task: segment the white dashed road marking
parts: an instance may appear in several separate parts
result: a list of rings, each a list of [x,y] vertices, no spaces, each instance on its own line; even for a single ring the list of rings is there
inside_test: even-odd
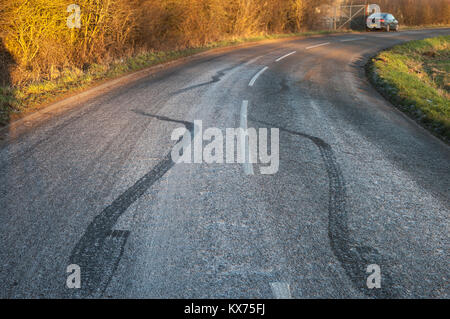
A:
[[[275,282],[270,284],[272,291],[273,294],[276,299],[292,299],[291,293],[289,284],[284,282]]]
[[[265,67],[257,73],[251,80],[249,84],[250,87],[252,87],[255,83],[259,76],[263,73],[269,68],[267,67]]]
[[[312,46],[306,47],[306,51],[307,50],[323,46],[328,45],[331,43],[329,42],[325,43],[324,43]]]
[[[340,40],[340,42],[345,42],[354,41],[366,39],[365,37],[360,37],[362,38],[355,38]]]
[[[276,62],[278,62],[291,55],[296,53],[298,51],[294,51],[292,52],[291,52],[277,59],[276,58]]]
[[[247,140],[246,134],[242,134],[241,137],[241,154],[244,154],[244,162],[243,166],[244,172],[247,175],[254,175],[253,165],[250,160],[249,146]],[[242,103],[240,117],[240,127],[246,132],[248,128],[247,119],[248,105],[248,101],[244,100]]]

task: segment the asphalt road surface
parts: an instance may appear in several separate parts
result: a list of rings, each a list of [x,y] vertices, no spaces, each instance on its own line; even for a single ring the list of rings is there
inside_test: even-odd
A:
[[[9,136],[2,144],[0,152],[0,298],[72,297],[204,298],[449,298],[450,148],[395,109],[375,91],[367,81],[363,67],[368,59],[382,49],[410,40],[450,34],[450,29],[346,34],[271,42],[226,51],[212,52],[163,69],[153,74],[85,101],[75,102],[67,110]],[[202,120],[203,129],[215,127],[222,130],[241,127],[279,129],[279,168],[276,174],[261,174],[267,164],[173,163],[170,153],[177,141],[170,139],[175,128],[185,127],[192,132],[195,120]],[[81,268],[81,289],[67,289],[67,267],[75,263]],[[380,266],[381,288],[368,289],[368,265]]]

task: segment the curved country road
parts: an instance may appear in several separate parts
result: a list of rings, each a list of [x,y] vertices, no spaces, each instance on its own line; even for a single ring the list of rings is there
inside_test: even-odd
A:
[[[395,109],[372,88],[365,77],[364,66],[368,58],[380,50],[406,41],[450,34],[450,28],[389,33],[346,34],[271,42],[220,52],[213,52],[164,69],[86,101],[74,102],[70,108],[17,133],[11,132],[0,148],[0,298],[35,297],[234,298],[449,298],[450,148]],[[268,164],[206,164],[174,164],[170,154],[176,142],[170,138],[174,128],[185,127],[193,134],[200,119],[204,130],[215,127],[222,130],[241,127],[279,129],[279,168],[276,174],[261,174]],[[81,266],[81,289],[68,289],[66,267],[72,263]],[[381,272],[381,289],[368,289],[366,269],[373,264],[379,265]]]

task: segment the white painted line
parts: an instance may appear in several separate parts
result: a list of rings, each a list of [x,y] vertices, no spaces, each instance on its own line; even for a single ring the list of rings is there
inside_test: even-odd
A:
[[[255,62],[264,56],[258,56],[253,59],[246,62],[245,65],[249,65]]]
[[[273,282],[275,283],[270,283],[270,287],[271,285],[272,292],[276,299],[292,299],[290,288],[289,284],[284,282]]]
[[[393,37],[398,35],[402,35],[399,33],[394,33],[388,34],[388,33],[386,34],[374,35],[374,37],[384,38]]]
[[[329,42],[325,43],[324,43],[312,46],[306,47],[306,51],[307,50],[323,46],[328,45],[331,43]]]
[[[267,67],[265,67],[257,73],[251,80],[249,84],[250,87],[252,87],[255,83],[259,76],[263,73],[269,68]]]
[[[247,175],[254,175],[253,165],[251,162],[250,157],[249,146],[247,142],[246,134],[242,134],[241,137],[241,154],[243,154],[244,158],[243,169],[244,167],[244,173]],[[248,128],[247,116],[248,110],[248,101],[245,99],[242,103],[240,115],[240,127],[246,132]],[[248,162],[247,159],[247,154],[248,156]]]
[[[276,62],[278,62],[291,55],[296,53],[298,51],[294,51],[292,52],[291,52],[277,59],[276,58]]]
[[[365,37],[361,37],[359,38],[355,38],[340,40],[340,42],[345,42],[354,41],[366,39]]]

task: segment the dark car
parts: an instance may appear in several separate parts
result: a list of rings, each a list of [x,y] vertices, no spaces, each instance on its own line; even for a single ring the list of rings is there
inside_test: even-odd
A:
[[[391,14],[387,13],[374,13],[367,18],[366,24],[366,28],[368,31],[375,30],[384,30],[388,32],[391,31],[398,31],[399,29],[399,24],[395,17]]]

